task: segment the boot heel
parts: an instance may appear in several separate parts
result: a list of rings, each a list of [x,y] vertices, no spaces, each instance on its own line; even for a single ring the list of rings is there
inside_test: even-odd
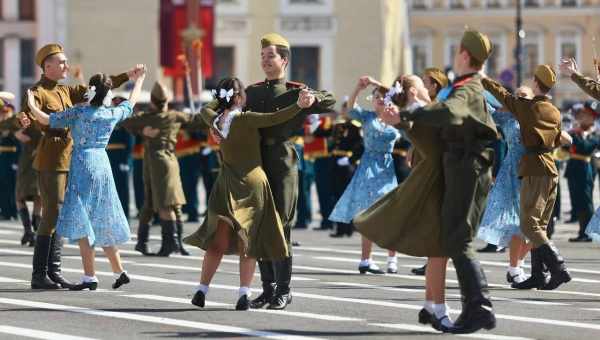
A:
[[[70,291],[80,291],[85,289],[89,289],[91,291],[96,290],[98,285],[98,282],[83,282],[79,284],[77,284],[69,288]]]

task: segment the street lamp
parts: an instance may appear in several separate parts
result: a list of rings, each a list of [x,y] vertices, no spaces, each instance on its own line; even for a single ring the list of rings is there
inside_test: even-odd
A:
[[[525,37],[525,32],[522,27],[522,0],[516,0],[516,47],[515,51],[516,71],[516,84],[517,88],[521,86],[522,78],[522,41]]]

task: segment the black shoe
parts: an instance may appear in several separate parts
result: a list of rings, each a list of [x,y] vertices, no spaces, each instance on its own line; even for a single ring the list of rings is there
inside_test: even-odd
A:
[[[147,242],[143,242],[143,243],[138,241],[133,249],[139,252],[145,256],[156,256],[156,254],[150,252],[148,247]]]
[[[361,275],[362,274],[370,273],[375,274],[385,274],[385,272],[373,264],[371,264],[367,266],[361,266],[359,265],[358,269]]]
[[[453,327],[449,328],[446,332],[457,334],[465,334],[477,332],[478,330],[483,329],[490,330],[496,327],[496,319],[491,306],[480,304],[467,304],[464,308]]]
[[[572,278],[566,267],[564,259],[559,253],[559,252],[555,245],[551,243],[548,243],[543,245],[538,248],[544,263],[547,267],[550,272],[551,276],[549,282],[540,289],[545,290],[553,290],[557,288],[564,283],[568,283]]]
[[[30,247],[33,247],[35,244],[35,235],[33,232],[29,231],[24,233],[21,239],[21,245],[23,246],[27,244],[28,243]]]
[[[345,232],[337,232],[329,235],[329,236],[333,238],[341,238],[347,235],[346,234]]]
[[[271,293],[267,293],[263,291],[257,298],[252,300],[249,304],[249,307],[253,309],[260,309],[262,308],[270,302],[272,298],[272,291]]]
[[[205,295],[202,291],[198,290],[193,297],[191,301],[192,304],[202,308],[204,308],[205,304]]]
[[[149,228],[151,227],[147,224],[141,224],[138,226],[137,235],[137,242],[134,249],[139,252],[146,256],[153,256],[157,254],[155,254],[150,252],[150,251],[148,247],[149,233]]]
[[[117,289],[123,285],[126,284],[130,283],[130,279],[127,273],[123,272],[115,281],[112,285],[113,290],[114,289]]]
[[[81,283],[72,285],[69,289],[71,291],[80,291],[85,289],[89,289],[90,291],[95,290],[97,289],[98,283],[99,282],[83,282]]]
[[[495,245],[491,244],[488,243],[485,247],[477,250],[477,252],[482,253],[503,253],[505,252],[505,248],[503,247],[499,247]]]
[[[426,272],[427,265],[423,265],[422,267],[416,268],[411,269],[411,273],[413,273],[415,275],[423,276],[427,273]]]
[[[544,272],[544,266],[543,259],[540,253],[539,248],[533,248],[531,251],[531,276],[527,279],[519,283],[512,283],[511,287],[517,289],[539,289],[543,287],[547,282],[547,278]],[[507,280],[508,278],[508,272],[507,274]]]
[[[295,225],[293,229],[306,229],[309,227],[305,224],[300,224],[302,225]]]
[[[50,249],[48,260],[48,277],[53,281],[58,284],[63,288],[70,288],[76,285],[69,281],[62,275],[61,268],[61,257],[62,247],[63,243],[61,238],[55,233],[51,236]]]
[[[235,310],[242,311],[248,310],[250,307],[248,297],[248,295],[244,294],[238,300],[236,304]]]
[[[419,311],[418,316],[418,322],[421,324],[432,324],[432,321],[434,317],[434,315],[424,308],[423,308]]]
[[[520,274],[512,275],[507,271],[506,275],[506,279],[509,284],[511,284],[515,283],[514,279],[520,276]]]
[[[282,310],[286,308],[288,304],[292,304],[292,296],[289,292],[285,294],[276,294],[270,302],[269,307],[268,305],[267,309],[274,310]]]
[[[432,315],[431,323],[433,328],[438,331],[440,331],[444,333],[450,333],[452,329],[452,327],[445,326],[442,322],[446,319],[450,320],[448,315],[445,315],[438,319],[435,315]]]
[[[586,236],[580,236],[573,238],[569,238],[569,242],[579,243],[582,242],[592,242],[592,238],[588,237],[590,236],[584,235]]]
[[[324,227],[323,225],[317,228],[313,228],[312,230],[317,231],[327,231],[332,229],[334,227],[330,225],[325,225]]]

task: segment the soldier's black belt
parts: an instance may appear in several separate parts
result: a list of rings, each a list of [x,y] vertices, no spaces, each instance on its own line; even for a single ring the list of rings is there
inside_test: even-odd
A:
[[[553,152],[554,149],[553,148],[541,147],[525,147],[526,154],[531,154],[540,155]]]

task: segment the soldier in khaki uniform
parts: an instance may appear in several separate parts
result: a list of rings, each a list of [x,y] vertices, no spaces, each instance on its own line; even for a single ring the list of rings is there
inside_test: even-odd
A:
[[[32,289],[49,289],[68,288],[74,285],[63,278],[60,270],[62,241],[54,232],[60,205],[63,201],[69,168],[73,142],[68,129],[54,129],[35,123],[35,118],[28,107],[24,107],[21,117],[25,115],[29,119],[22,119],[21,124],[33,121],[38,129],[42,130],[44,134],[40,140],[36,152],[34,167],[38,172],[40,189],[42,201],[42,220],[38,230],[33,259],[33,269],[31,285]],[[77,104],[85,102],[84,95],[88,87],[84,85],[70,86],[58,84],[58,81],[67,78],[69,67],[63,48],[57,44],[48,44],[40,49],[36,55],[36,64],[42,68],[43,73],[41,78],[31,89],[38,106],[43,112],[50,114],[63,111]],[[134,74],[133,70],[111,78],[115,87],[119,87],[129,79],[129,74]]]
[[[204,127],[206,126],[200,117],[185,113],[167,110],[168,100],[166,89],[160,84],[156,82],[151,93],[152,108],[147,112],[141,112],[122,122],[121,126],[133,133],[144,133],[144,161],[143,165],[144,193],[144,204],[139,217],[138,240],[135,249],[145,255],[150,255],[147,245],[149,234],[149,225],[154,213],[158,212],[160,218],[162,241],[161,248],[156,255],[161,256],[168,256],[174,252],[180,252],[185,255],[187,254],[181,245],[183,222],[181,218],[181,207],[186,201],[181,182],[179,166],[175,153],[175,148],[178,133],[182,125]]]
[[[499,137],[496,127],[486,107],[479,73],[492,50],[488,37],[476,31],[466,30],[454,57],[453,70],[457,75],[448,98],[445,102],[431,104],[411,112],[403,111],[400,115],[388,114],[385,118],[389,124],[398,124],[402,119],[440,127],[445,149],[442,157],[443,161],[444,189],[442,204],[441,239],[443,252],[453,259],[462,295],[463,309],[454,326],[446,331],[454,333],[472,333],[482,328],[493,329],[496,323],[487,287],[487,281],[479,262],[475,257],[471,244],[478,227],[492,181],[491,170],[494,155],[490,144]]]
[[[556,82],[556,75],[549,65],[540,65],[535,69],[533,84],[534,97],[530,99],[513,96],[500,84],[487,78],[482,79],[483,86],[499,100],[505,108],[513,114],[520,124],[522,141],[526,151],[520,162],[519,176],[522,178],[520,196],[520,229],[533,245],[531,256],[532,274],[530,278],[520,283],[514,283],[513,288],[528,289],[534,288],[543,289],[554,289],[563,283],[569,282],[571,278],[564,264],[564,259],[559,255],[558,250],[547,238],[546,227],[552,215],[557,192],[558,180],[558,172],[552,154],[553,150],[561,145],[561,121],[560,112],[551,102],[547,94]],[[551,279],[547,283],[544,273],[544,265],[551,271]]]
[[[301,127],[307,115],[331,111],[335,101],[332,94],[325,91],[312,91],[316,98],[315,104],[287,122],[260,130],[261,138],[261,150],[264,168],[274,197],[277,210],[282,220],[288,246],[291,246],[291,228],[294,224],[298,194],[298,158],[293,143],[289,140]],[[290,43],[278,34],[272,33],[261,37],[261,66],[266,76],[266,80],[248,87],[246,109],[255,112],[274,112],[296,102],[301,89],[306,88],[304,84],[285,81],[285,72],[291,56]],[[263,294],[253,301],[252,308],[259,308],[268,303],[270,309],[284,309],[291,300],[289,284],[291,280],[292,266],[292,256],[282,261],[259,261],[259,266],[263,283]]]

